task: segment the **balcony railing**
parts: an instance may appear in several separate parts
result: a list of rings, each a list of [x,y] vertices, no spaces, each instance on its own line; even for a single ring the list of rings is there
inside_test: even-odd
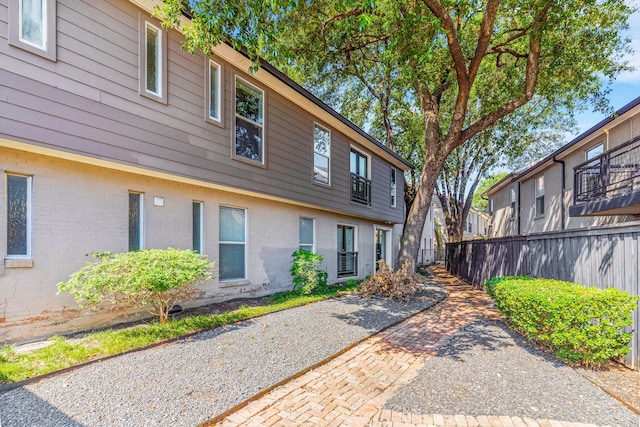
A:
[[[371,205],[371,181],[356,174],[351,173],[351,200],[355,202],[364,204]]]
[[[586,203],[625,195],[640,188],[640,137],[637,137],[579,165],[574,168],[574,204]]]
[[[338,258],[337,273],[338,277],[351,276],[358,276],[358,252],[349,252],[339,251],[338,254]]]

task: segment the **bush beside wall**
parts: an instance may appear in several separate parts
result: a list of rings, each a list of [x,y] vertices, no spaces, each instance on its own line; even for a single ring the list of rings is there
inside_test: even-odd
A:
[[[630,349],[628,344],[633,334],[623,330],[632,324],[631,314],[637,307],[638,297],[616,289],[610,288],[604,290],[593,287],[583,287],[578,284],[549,279],[537,279],[526,277],[503,277],[492,279],[485,283],[485,287],[494,300],[498,309],[508,317],[513,328],[535,342],[553,351],[559,360],[571,364],[582,364],[588,366],[599,366],[611,360],[624,357]]]

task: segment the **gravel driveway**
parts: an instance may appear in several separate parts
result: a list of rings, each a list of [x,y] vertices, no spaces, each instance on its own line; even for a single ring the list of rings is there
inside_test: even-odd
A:
[[[183,340],[91,364],[0,394],[0,423],[1,427],[26,426],[194,426],[230,408],[261,391],[323,360],[355,342],[434,304],[445,296],[445,289],[430,284],[424,297],[410,303],[376,300],[364,300],[353,295],[274,313],[252,320],[210,330]]]

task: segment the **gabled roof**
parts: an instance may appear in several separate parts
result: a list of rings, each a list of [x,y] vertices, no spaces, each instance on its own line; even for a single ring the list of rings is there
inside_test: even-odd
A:
[[[612,122],[618,117],[626,113],[640,104],[640,96],[633,100],[609,116],[605,118],[555,151],[544,157],[516,171],[510,173],[504,178],[495,184],[483,194],[487,195],[494,192],[498,189],[503,187],[508,183],[516,181],[533,172],[537,169],[546,164],[553,161],[558,156],[596,132],[602,129],[603,127]]]

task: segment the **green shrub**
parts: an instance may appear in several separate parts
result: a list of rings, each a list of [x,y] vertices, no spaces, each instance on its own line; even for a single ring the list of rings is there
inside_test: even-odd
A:
[[[305,294],[309,294],[319,288],[326,287],[328,274],[327,272],[318,268],[323,260],[323,256],[314,253],[303,249],[300,249],[292,253],[293,263],[290,272],[293,277],[293,291]]]
[[[583,364],[587,366],[599,366],[612,359],[624,357],[629,351],[628,344],[632,337],[632,333],[624,332],[623,328],[632,325],[631,313],[637,308],[638,297],[613,288],[601,289],[593,287],[583,287],[578,284],[549,279],[537,279],[525,277],[504,277],[492,279],[485,283],[485,287],[494,300],[498,309],[508,317],[513,328],[521,332],[529,338],[554,352],[560,361],[572,364]]]
[[[107,252],[91,254],[102,262],[88,263],[80,270],[72,274],[67,282],[58,283],[58,294],[68,292],[72,294],[80,307],[95,306],[106,301],[123,308],[135,306],[143,307],[152,314],[158,316],[161,323],[166,322],[170,310],[180,300],[187,299],[196,293],[195,287],[211,278],[214,264],[205,257],[189,250],[180,250],[169,248],[165,250],[153,249],[114,254]]]
[[[346,286],[351,287],[357,287],[359,283],[359,281],[355,279],[348,279],[345,283]]]

